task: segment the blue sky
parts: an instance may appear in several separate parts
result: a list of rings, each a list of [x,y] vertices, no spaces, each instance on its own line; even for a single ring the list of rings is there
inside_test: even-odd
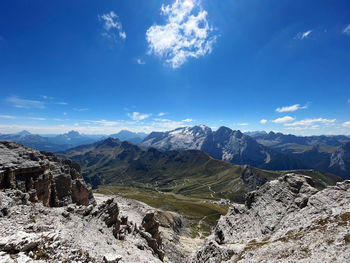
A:
[[[0,133],[14,132],[26,129],[35,133],[61,133],[73,129],[84,133],[109,134],[124,129],[139,131],[167,130],[186,125],[206,124],[211,127],[227,126],[234,129],[247,130],[271,130],[297,134],[350,134],[350,1],[330,0],[264,0],[185,0],[157,1],[153,0],[83,1],[76,0],[48,1],[11,1],[2,1],[0,12]]]

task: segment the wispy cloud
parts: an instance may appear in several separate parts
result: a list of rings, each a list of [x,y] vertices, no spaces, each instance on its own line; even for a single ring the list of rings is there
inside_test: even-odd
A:
[[[134,113],[129,113],[127,114],[129,118],[130,118],[135,121],[140,121],[145,119],[151,116],[151,114],[142,114],[138,112],[132,112]]]
[[[139,58],[136,59],[137,64],[142,65],[146,64],[147,63],[143,60]]]
[[[297,39],[298,39],[302,40],[307,38],[311,35],[312,31],[313,30],[309,30],[304,32],[300,32],[294,37]]]
[[[350,35],[350,24],[348,25],[343,29],[343,33],[347,35]]]
[[[36,117],[28,117],[28,119],[33,120],[37,120],[42,121],[46,120],[46,118]]]
[[[168,113],[161,112],[157,114],[159,115],[157,116],[164,116],[168,114]]]
[[[342,125],[343,127],[350,128],[350,121],[346,121],[348,122],[343,122]]]
[[[217,38],[213,33],[214,29],[209,24],[207,20],[207,11],[203,10],[200,4],[200,0],[177,0],[171,5],[161,6],[161,14],[167,17],[165,25],[154,25],[149,28],[146,33],[146,38],[149,45],[150,53],[154,53],[155,55],[165,59],[165,62],[173,68],[178,68],[186,62],[190,58],[198,58],[207,54],[211,53],[213,44]]]
[[[91,123],[104,126],[115,126],[121,123],[117,121],[100,120],[95,120],[93,121],[89,121],[87,122]]]
[[[276,109],[276,111],[281,113],[284,112],[292,112],[302,109],[307,109],[308,107],[307,105],[303,106],[302,106],[299,104],[295,104],[291,106],[286,106],[279,108]]]
[[[187,119],[182,120],[182,122],[189,123],[193,121],[193,120],[189,118],[185,118]]]
[[[103,25],[104,31],[102,35],[115,41],[116,41],[120,38],[122,39],[126,39],[126,35],[125,31],[123,31],[122,25],[119,19],[118,15],[115,14],[114,11],[110,11],[109,13],[98,15],[99,20],[103,22]]]
[[[87,108],[73,108],[74,111],[81,112],[86,111],[89,109]],[[64,115],[66,115],[65,113]]]
[[[11,96],[5,99],[5,101],[9,103],[13,106],[17,108],[27,108],[25,109],[34,108],[38,108],[40,109],[45,108],[45,104],[41,101],[37,100],[33,100],[25,99],[15,96]]]
[[[246,123],[237,123],[238,126],[248,126],[250,124]]]
[[[57,102],[54,104],[61,105],[68,105],[68,103],[66,102]]]
[[[328,125],[332,124],[336,122],[336,119],[331,119],[319,118],[315,118],[313,119],[305,119],[300,121],[296,121],[291,123],[287,123],[283,125],[288,126],[311,126],[317,124],[323,124]]]
[[[350,99],[348,99],[347,102],[350,103]]]
[[[280,124],[290,122],[295,120],[296,119],[290,116],[283,116],[285,117],[278,118],[274,120],[272,120],[272,122]]]
[[[266,124],[268,121],[265,119],[261,119],[260,122],[262,124]]]
[[[0,118],[7,119],[16,119],[16,117],[11,115],[0,115]]]

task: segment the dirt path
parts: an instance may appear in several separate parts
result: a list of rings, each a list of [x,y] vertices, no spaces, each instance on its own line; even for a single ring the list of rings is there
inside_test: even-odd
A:
[[[205,219],[210,216],[220,214],[218,213],[215,213],[207,215],[200,219],[197,225],[197,227],[199,235],[199,239],[205,238],[204,237],[202,231],[200,231],[202,225]]]

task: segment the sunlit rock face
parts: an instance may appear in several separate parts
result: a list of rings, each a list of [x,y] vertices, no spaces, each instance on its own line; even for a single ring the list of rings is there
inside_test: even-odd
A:
[[[51,153],[40,151],[12,142],[4,141],[0,143],[0,189],[16,189],[29,194],[29,201],[35,202],[39,202],[46,206],[54,207],[67,205],[71,203],[75,203],[79,205],[89,205],[95,202],[91,191],[82,178],[79,164],[74,163],[68,160],[60,159]]]
[[[266,183],[257,190],[247,194],[245,205],[234,205],[225,216],[221,217],[211,235],[193,257],[190,262],[319,262],[320,258],[324,262],[346,262],[350,256],[350,181],[345,181],[320,191],[313,187],[313,183],[310,177],[291,173],[283,176],[276,180]]]

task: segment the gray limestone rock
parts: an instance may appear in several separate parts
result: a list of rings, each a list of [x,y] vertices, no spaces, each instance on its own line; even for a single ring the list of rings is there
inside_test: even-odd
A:
[[[319,191],[314,187],[311,178],[295,174],[288,174],[274,181],[268,182],[257,190],[247,194],[245,205],[234,205],[225,216],[221,217],[212,233],[205,243],[192,258],[190,262],[319,262],[322,257],[322,262],[346,262],[350,257],[350,180],[339,183],[335,186]]]
[[[0,189],[17,189],[29,197],[22,197],[33,202],[40,202],[47,206],[62,206],[74,203],[81,205],[87,205],[95,203],[91,190],[82,179],[80,165],[67,160],[57,158],[54,154],[37,150],[17,144],[18,143],[3,141],[0,144]]]

